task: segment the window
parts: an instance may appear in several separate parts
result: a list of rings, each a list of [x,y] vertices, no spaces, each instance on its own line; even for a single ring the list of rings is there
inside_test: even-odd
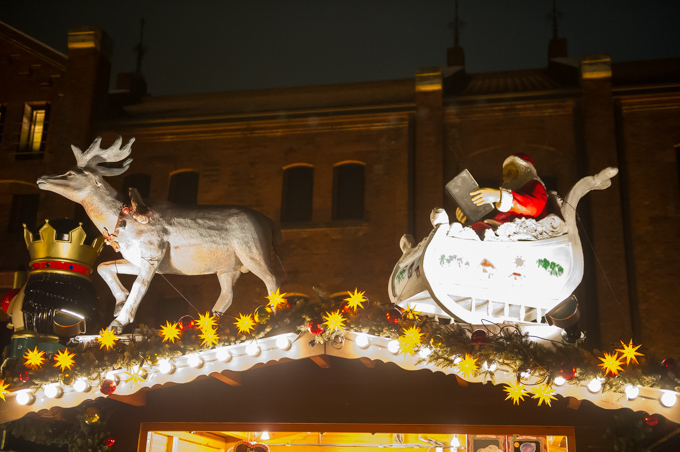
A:
[[[12,198],[12,203],[7,232],[11,234],[15,233],[19,233],[23,231],[23,224],[26,224],[28,228],[32,230],[36,226],[38,209],[39,195],[37,194],[15,194]]]
[[[151,177],[149,174],[139,173],[134,173],[128,175],[124,178],[122,191],[123,195],[128,196],[130,187],[136,188],[140,196],[144,199],[148,197],[150,193],[150,189]]]
[[[44,152],[47,134],[47,127],[48,123],[49,109],[47,104],[39,105],[32,105],[26,104],[24,107],[18,152],[16,159],[20,160],[41,159]]]
[[[336,165],[334,169],[333,196],[333,220],[357,219],[364,218],[365,164],[358,162],[345,162]]]
[[[199,173],[192,170],[181,170],[171,174],[168,201],[178,204],[187,205],[197,205]]]
[[[282,196],[281,219],[282,222],[308,222],[312,220],[313,178],[313,166],[305,164],[300,164],[284,168]]]

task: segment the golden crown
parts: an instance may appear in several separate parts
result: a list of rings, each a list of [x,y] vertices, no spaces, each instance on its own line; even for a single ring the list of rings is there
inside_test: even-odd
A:
[[[74,263],[83,265],[92,270],[94,262],[100,253],[105,243],[104,239],[100,234],[89,244],[84,243],[87,235],[81,224],[68,232],[68,240],[60,240],[56,238],[57,232],[49,223],[49,220],[45,220],[45,224],[39,230],[39,239],[33,241],[33,235],[24,223],[24,238],[31,257],[31,265],[36,262],[48,260],[54,260]]]

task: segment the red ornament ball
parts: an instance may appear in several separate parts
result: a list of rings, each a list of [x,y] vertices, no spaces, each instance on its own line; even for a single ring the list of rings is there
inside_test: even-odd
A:
[[[102,439],[102,444],[106,447],[111,447],[115,444],[115,440],[113,437],[109,436],[106,437]]]
[[[105,395],[109,395],[113,393],[116,389],[116,385],[114,381],[107,379],[106,379],[101,382],[100,387],[100,392]]]
[[[650,426],[656,426],[659,422],[659,416],[656,414],[653,414],[645,416],[645,422]]]
[[[30,379],[30,375],[28,371],[24,371],[19,374],[19,380],[23,383],[25,383],[29,381]]]
[[[178,324],[180,330],[184,331],[195,327],[195,320],[189,315],[185,315],[179,319]]]
[[[395,325],[399,323],[399,322],[402,318],[402,313],[399,309],[395,308],[391,308],[386,314],[386,318],[388,322]]]
[[[324,329],[321,322],[317,320],[311,320],[308,324],[308,330],[311,334],[316,335],[322,334],[324,331]]]
[[[671,371],[675,370],[676,366],[676,362],[674,358],[667,358],[662,361],[662,365],[668,370]]]
[[[478,330],[473,331],[471,335],[471,341],[474,343],[479,344],[487,342],[488,338],[487,332],[485,330],[481,329],[476,329]]]
[[[558,375],[566,380],[570,380],[574,378],[576,374],[576,368],[573,366],[569,366],[563,365],[558,371]]]

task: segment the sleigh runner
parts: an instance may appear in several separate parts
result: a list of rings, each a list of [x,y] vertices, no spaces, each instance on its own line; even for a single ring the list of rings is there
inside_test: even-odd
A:
[[[482,324],[484,320],[500,323],[510,322],[522,325],[542,324],[545,315],[570,298],[583,276],[583,255],[576,220],[575,210],[580,199],[591,190],[605,189],[611,185],[610,179],[618,173],[616,168],[607,168],[594,176],[583,178],[572,189],[563,202],[551,194],[556,211],[542,220],[522,219],[501,225],[496,232],[488,230],[482,242],[473,230],[455,222],[450,225],[446,213],[441,209],[435,209],[432,214],[433,231],[416,246],[410,234],[402,237],[401,246],[404,253],[396,265],[390,278],[388,290],[391,301],[403,307],[410,306],[421,312],[472,324]]]

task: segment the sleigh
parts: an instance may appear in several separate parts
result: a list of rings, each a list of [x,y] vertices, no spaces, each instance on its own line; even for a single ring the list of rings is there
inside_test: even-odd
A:
[[[610,167],[593,176],[583,178],[575,184],[562,202],[553,191],[548,198],[554,212],[541,220],[521,219],[501,225],[496,231],[488,230],[483,242],[473,230],[456,222],[449,224],[448,217],[443,209],[435,209],[431,216],[434,230],[416,246],[411,235],[404,235],[401,240],[402,256],[391,274],[388,290],[392,302],[402,307],[412,307],[417,311],[475,325],[488,321],[524,325],[537,325],[545,322],[546,315],[557,310],[570,299],[583,277],[583,253],[576,223],[576,208],[580,199],[591,190],[600,190],[609,187],[618,170]]]

